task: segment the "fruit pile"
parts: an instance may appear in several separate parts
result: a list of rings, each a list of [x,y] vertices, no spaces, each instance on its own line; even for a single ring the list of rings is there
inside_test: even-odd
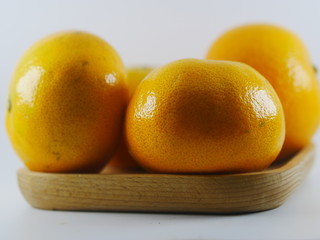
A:
[[[288,30],[272,25],[255,24],[238,27],[225,33],[213,43],[204,59],[186,59],[175,61],[157,68],[138,68],[126,70],[119,55],[110,45],[100,38],[88,33],[73,31],[57,33],[37,42],[22,57],[13,76],[10,87],[6,123],[7,131],[12,144],[20,158],[30,170],[45,172],[96,172],[120,169],[127,171],[140,168],[149,171],[163,173],[228,173],[258,171],[265,169],[275,161],[287,160],[309,143],[319,124],[320,116],[320,94],[315,69],[312,65],[307,51],[300,39]]]

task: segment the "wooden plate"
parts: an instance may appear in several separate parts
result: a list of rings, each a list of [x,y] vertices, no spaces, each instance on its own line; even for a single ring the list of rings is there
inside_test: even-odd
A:
[[[24,168],[18,171],[18,180],[21,192],[27,201],[35,208],[54,210],[108,211],[147,212],[219,213],[233,213],[254,212],[276,208],[282,204],[298,186],[306,176],[315,158],[315,150],[312,144],[301,150],[298,154],[288,161],[279,165],[273,165],[266,171],[238,174],[202,175],[154,174],[146,173],[89,174],[59,174],[32,172]]]

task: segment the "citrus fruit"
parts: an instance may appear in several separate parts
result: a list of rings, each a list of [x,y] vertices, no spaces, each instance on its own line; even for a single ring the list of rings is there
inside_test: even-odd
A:
[[[139,84],[153,69],[152,67],[147,67],[147,66],[145,67],[132,67],[127,69],[127,74],[126,83],[128,87],[130,97],[132,97],[136,89]]]
[[[320,117],[320,97],[318,83],[316,79],[316,74],[311,63],[307,49],[299,38],[294,34],[287,30],[277,26],[262,24],[253,24],[235,28],[225,33],[214,42],[208,52],[206,58],[209,59],[239,61],[247,64],[254,68],[264,76],[272,84],[280,99],[284,110],[286,125],[286,138],[279,159],[286,159],[294,154],[307,144],[308,144],[318,128]]]
[[[116,152],[111,159],[107,166],[103,171],[104,172],[111,172],[125,170],[135,170],[140,169],[140,167],[137,163],[132,157],[128,151],[124,138],[125,137],[122,137],[118,146]],[[130,97],[134,94],[135,90],[138,85],[143,79],[143,78],[151,72],[153,68],[149,67],[133,67],[127,69],[127,73],[126,84],[127,85]]]
[[[126,105],[128,101],[128,95],[124,80],[125,76],[125,70],[121,59],[115,50],[107,43],[98,37],[88,33],[76,31],[67,31],[51,35],[34,44],[22,57],[15,71],[11,81],[6,122],[7,129],[11,142],[17,153],[28,168],[35,171],[52,172],[82,172],[97,171],[104,166],[113,153],[119,138]]]
[[[272,87],[265,78],[252,68],[245,64],[234,62],[188,59],[184,59],[166,65],[153,71],[140,83],[129,104],[126,115],[126,139],[130,152],[142,167],[155,172],[170,173],[198,173],[258,171],[264,169],[274,161],[281,149],[285,134],[284,117],[280,100]]]

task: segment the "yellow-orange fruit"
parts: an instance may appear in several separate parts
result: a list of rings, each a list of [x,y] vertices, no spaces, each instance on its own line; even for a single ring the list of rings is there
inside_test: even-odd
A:
[[[155,172],[172,173],[198,173],[258,171],[267,167],[274,161],[281,149],[285,134],[284,117],[282,108],[277,95],[266,79],[252,68],[247,65],[234,62],[186,59],[173,62],[151,72],[139,85],[128,107],[126,117],[126,139],[128,143],[129,150],[137,161],[145,168]]]
[[[299,38],[294,34],[287,30],[277,26],[262,24],[252,24],[235,28],[225,33],[214,42],[207,53],[206,59],[226,60],[243,62],[254,68],[264,76],[272,84],[280,99],[284,110],[286,125],[286,136],[283,148],[278,159],[286,159],[294,154],[310,142],[318,127],[320,119],[320,94],[315,72],[311,63],[307,49]]]
[[[36,171],[51,172],[83,172],[98,171],[103,167],[114,152],[117,143],[119,139],[125,109],[128,99],[128,94],[125,85],[125,69],[119,56],[110,45],[98,37],[91,34],[77,31],[70,31],[54,34],[41,40],[31,47],[22,57],[15,71],[10,85],[9,102],[6,121],[7,131],[13,146],[19,156],[29,169]]]
[[[137,162],[133,158],[128,151],[124,138],[122,137],[115,153],[106,167],[103,171],[104,172],[125,171],[134,170],[142,169]],[[140,82],[151,72],[153,68],[149,67],[131,67],[133,68],[128,68],[127,72],[126,85],[128,89],[129,93],[129,97],[131,98]]]

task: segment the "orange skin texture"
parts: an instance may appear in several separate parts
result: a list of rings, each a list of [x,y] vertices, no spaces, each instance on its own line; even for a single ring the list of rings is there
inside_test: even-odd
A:
[[[120,138],[121,128],[128,99],[128,94],[125,84],[125,69],[121,59],[115,50],[107,43],[98,37],[88,33],[73,31],[68,31],[55,34],[41,40],[31,47],[23,56],[18,64],[11,81],[9,97],[9,105],[6,120],[7,131],[12,144],[18,155],[30,170],[45,172],[97,172],[107,163],[113,153]]]
[[[283,144],[285,133],[284,117],[282,107],[279,99],[272,87],[264,77],[246,64],[232,62],[189,59],[176,61],[157,69],[152,72],[141,82],[128,106],[126,117],[126,139],[130,152],[142,167],[150,171],[165,173],[202,173],[243,172],[258,171],[266,168],[275,160]]]
[[[131,99],[137,87],[140,83],[154,68],[150,67],[133,67],[127,69],[127,73],[126,84],[128,88],[129,94],[130,99]]]
[[[141,170],[141,167],[131,155],[128,150],[124,137],[122,137],[115,153],[104,169],[103,168],[102,173],[126,172],[130,171],[134,171]]]
[[[121,139],[116,152],[113,156],[109,163],[107,165],[103,172],[109,172],[125,170],[141,170],[141,167],[139,165],[129,153],[123,136]],[[129,97],[131,98],[140,82],[154,69],[150,67],[135,67],[133,68],[129,68],[127,71],[126,85],[127,85],[129,93]]]
[[[272,85],[280,98],[284,111],[286,123],[286,136],[283,148],[279,156],[279,160],[284,160],[293,155],[310,142],[319,125],[320,115],[320,96],[318,83],[316,78],[316,74],[312,66],[308,52],[301,40],[297,36],[285,29],[276,26],[264,24],[253,24],[235,28],[225,33],[221,36],[213,43],[208,52],[206,58],[208,59],[238,61],[249,65],[261,73]]]

